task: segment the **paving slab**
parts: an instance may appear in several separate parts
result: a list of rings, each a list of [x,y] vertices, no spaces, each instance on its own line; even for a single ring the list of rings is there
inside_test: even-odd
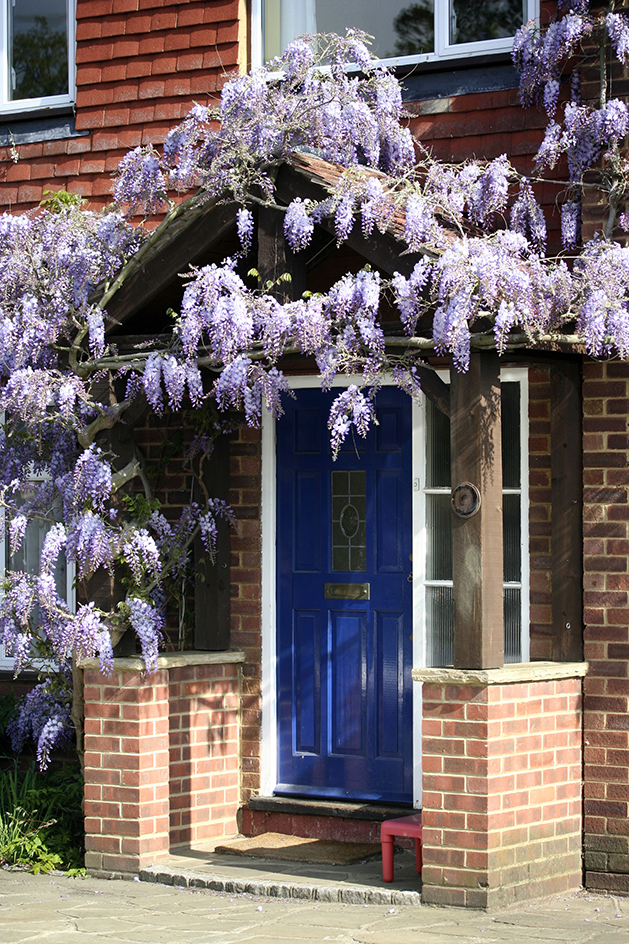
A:
[[[460,909],[445,909],[414,905],[352,904],[222,893],[202,888],[93,878],[73,879],[58,874],[38,876],[0,869],[0,944],[274,944],[289,942],[352,944],[532,944],[533,940],[579,944],[629,944],[629,900],[583,892],[532,903],[492,915]]]
[[[244,893],[266,897],[294,898],[325,902],[344,902],[348,904],[375,904],[420,905],[421,880],[416,871],[414,852],[400,851],[394,858],[394,883],[383,882],[381,858],[377,858],[347,866],[333,866],[234,856],[214,852],[214,846],[209,845],[205,848],[185,849],[140,873],[142,881],[202,888],[239,894]]]

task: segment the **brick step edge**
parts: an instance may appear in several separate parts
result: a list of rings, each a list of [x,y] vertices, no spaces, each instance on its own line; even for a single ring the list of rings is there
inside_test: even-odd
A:
[[[329,885],[313,885],[297,883],[278,883],[270,881],[240,880],[215,875],[207,876],[197,872],[179,870],[163,866],[154,866],[140,871],[139,877],[141,881],[181,887],[200,888],[233,894],[247,894],[255,896],[300,899],[323,902],[340,902],[345,904],[404,905],[421,906],[421,893],[413,891],[392,890],[369,887],[344,887]]]

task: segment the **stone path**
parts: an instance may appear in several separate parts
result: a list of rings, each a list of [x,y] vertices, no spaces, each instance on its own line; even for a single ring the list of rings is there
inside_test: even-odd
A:
[[[355,905],[225,894],[202,889],[129,881],[67,878],[61,875],[35,876],[25,873],[0,870],[0,944],[219,944],[288,944],[292,942],[335,942],[345,944],[530,944],[534,941],[576,944],[627,944],[629,940],[629,900],[584,893],[558,897],[489,916],[478,912],[417,906]]]

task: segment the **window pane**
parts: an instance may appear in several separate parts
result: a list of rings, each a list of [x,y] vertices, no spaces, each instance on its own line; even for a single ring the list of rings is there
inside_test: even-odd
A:
[[[519,582],[521,578],[521,544],[520,521],[520,495],[503,495],[503,542],[504,582]]]
[[[451,477],[450,468],[450,419],[443,413],[430,401],[426,399],[427,444],[426,449],[427,460],[426,469],[426,487],[431,488],[445,487],[450,488]]]
[[[516,382],[506,382],[501,384],[501,411],[503,478],[503,488],[520,488],[520,384]]]
[[[506,588],[504,592],[504,663],[515,663],[521,661],[521,590],[514,588]]]
[[[322,32],[334,32],[344,35],[347,27],[363,29],[374,37],[371,49],[378,57],[386,57],[417,54],[434,51],[434,0],[418,0],[410,3],[406,0],[388,0],[387,4],[379,0],[345,0],[341,3],[336,0],[265,0],[264,8],[265,54],[266,60],[279,54],[294,37],[303,33]]]
[[[11,19],[10,30],[10,99],[15,100],[50,96],[68,93],[68,29],[66,0],[46,0],[45,4],[38,0],[14,0],[9,6]]]
[[[33,520],[28,523],[24,539],[20,548],[12,556],[10,549],[8,537],[5,542],[5,566],[7,571],[23,571],[33,574],[39,573],[41,551],[45,537],[50,529],[50,523]],[[57,559],[54,573],[57,592],[64,600],[67,595],[66,572],[66,563],[65,554],[61,553]]]
[[[331,492],[332,497],[331,522],[332,546],[332,571],[364,572],[366,568],[366,471],[336,471],[332,473]]]
[[[453,665],[454,607],[451,587],[426,587],[426,622],[427,626],[426,661],[428,666],[442,666]]]
[[[524,21],[523,0],[451,0],[450,9],[450,43],[454,44],[483,41],[513,36]]]
[[[450,496],[446,495],[426,495],[426,530],[427,550],[426,573],[428,580],[452,580],[452,514]]]

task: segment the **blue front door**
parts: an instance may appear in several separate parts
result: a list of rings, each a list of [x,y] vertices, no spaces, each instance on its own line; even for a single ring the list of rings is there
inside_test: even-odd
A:
[[[286,414],[277,424],[278,474],[278,710],[279,764],[277,793],[399,802],[412,801],[411,569],[411,406],[409,398],[394,387],[385,387],[376,395],[377,426],[372,427],[366,439],[349,435],[335,462],[331,456],[327,421],[334,394],[324,394],[318,389],[296,390],[296,399],[286,402]]]

